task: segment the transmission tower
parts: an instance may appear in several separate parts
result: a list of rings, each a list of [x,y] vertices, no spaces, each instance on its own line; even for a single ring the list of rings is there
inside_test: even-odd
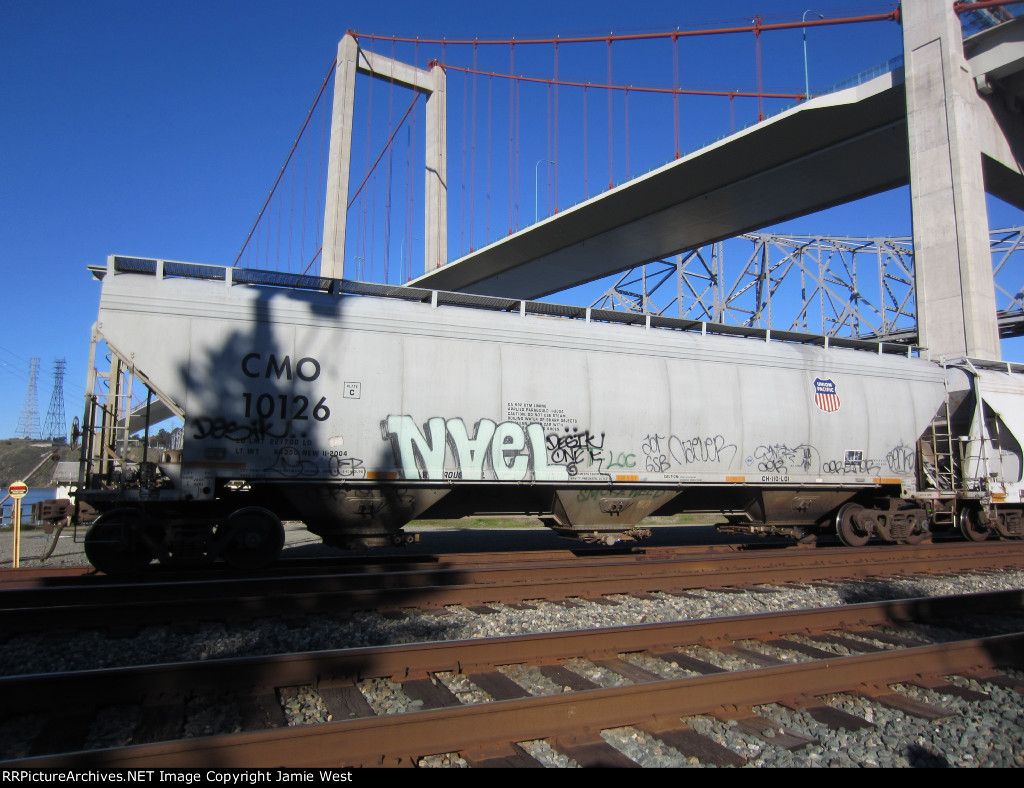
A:
[[[34,357],[29,360],[29,382],[25,400],[16,431],[16,437],[36,439],[41,438],[41,433],[37,403],[37,386],[39,358]]]
[[[65,359],[54,360],[54,384],[42,437],[54,443],[65,443],[67,439],[66,421],[63,392],[63,380],[65,372],[66,363]]]

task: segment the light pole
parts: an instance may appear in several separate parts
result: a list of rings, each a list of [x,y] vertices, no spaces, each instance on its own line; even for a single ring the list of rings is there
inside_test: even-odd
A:
[[[539,198],[538,189],[539,167],[540,164],[546,162],[557,166],[555,161],[540,159],[535,163],[535,224],[539,222],[538,213],[539,213],[538,208]]]
[[[808,61],[807,54],[807,44],[806,25],[803,29],[803,49],[805,73],[805,99],[810,100],[809,83]],[[802,22],[805,23],[807,14],[812,13],[816,14],[819,18],[824,18],[824,15],[810,9],[805,11],[802,18]]]

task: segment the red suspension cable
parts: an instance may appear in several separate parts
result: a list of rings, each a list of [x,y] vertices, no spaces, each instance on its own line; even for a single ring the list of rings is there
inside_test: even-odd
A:
[[[376,168],[384,154],[388,151],[397,133],[405,122],[421,94],[417,90],[413,99],[399,123],[395,128],[370,170],[366,175],[347,205],[346,211],[353,204],[372,173]]]
[[[479,40],[475,39],[430,39],[374,35],[349,31],[354,37],[378,40],[455,45],[525,45],[561,43],[596,43],[610,40],[619,41],[649,40],[663,38],[732,34],[753,32],[755,27],[751,25],[733,27],[686,31],[679,30],[651,33],[594,36],[590,37]],[[771,31],[886,21],[899,21],[899,7],[888,13],[850,17],[777,23],[759,26],[760,31]],[[997,4],[1007,5],[1024,0],[1009,0],[999,3],[987,2],[974,4],[975,9]],[[968,5],[962,9],[968,11],[973,9]]]
[[[980,10],[1007,5],[1013,5],[1024,1],[1024,0],[977,0],[977,2],[955,2],[953,5],[954,12],[959,15],[967,12]]]
[[[454,71],[530,83],[550,84],[570,87],[589,88],[614,91],[628,91],[638,93],[671,94],[680,95],[757,98],[756,97],[799,100],[805,97],[804,92],[792,93],[741,91],[723,91],[646,87],[631,85],[600,84],[522,76],[474,69],[446,63],[437,64],[448,71]]]
[[[336,59],[331,65],[324,80],[295,140],[267,197],[232,266],[237,266],[240,259],[258,226],[263,215],[298,145],[299,141],[302,137],[336,66]]]

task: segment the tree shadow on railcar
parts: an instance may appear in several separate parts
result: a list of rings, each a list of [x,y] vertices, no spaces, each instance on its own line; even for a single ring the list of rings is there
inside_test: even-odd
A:
[[[235,511],[265,508],[283,522],[284,530],[281,557],[362,554],[329,545],[333,532],[322,522],[348,514],[344,497],[351,481],[367,480],[349,469],[357,464],[370,468],[387,467],[389,446],[383,445],[377,457],[352,458],[334,444],[341,436],[328,438],[332,410],[337,418],[351,400],[341,400],[341,381],[347,372],[340,353],[331,356],[331,332],[318,332],[319,321],[339,321],[348,301],[359,296],[304,292],[275,287],[250,286],[255,293],[250,321],[233,320],[216,347],[211,344],[205,357],[194,349],[178,371],[191,395],[185,428],[186,458],[190,439],[194,442],[191,463],[239,467],[239,490],[218,481],[216,514],[230,524]],[[310,514],[321,519],[320,527],[297,528],[299,522],[313,523]],[[240,562],[227,555],[228,563],[245,570],[244,553]],[[381,555],[409,555],[404,549],[381,551]],[[303,309],[314,318],[308,325],[302,322]],[[361,573],[355,561],[345,571]],[[287,321],[287,314],[301,313],[294,322]],[[410,588],[411,601],[423,592]],[[388,599],[398,600],[393,590]]]

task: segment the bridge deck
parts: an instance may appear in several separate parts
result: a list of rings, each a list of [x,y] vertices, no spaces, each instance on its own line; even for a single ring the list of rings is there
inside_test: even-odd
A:
[[[411,286],[523,298],[536,298],[676,253],[907,183],[909,171],[902,77],[889,73],[863,85],[818,98],[661,167],[414,280]]]
[[[899,69],[860,85],[814,99],[575,206],[412,281],[410,286],[519,298],[537,298],[693,248],[900,186],[910,181],[903,70]],[[1021,69],[1020,44],[1024,22],[1023,18],[970,38],[968,52],[976,78],[982,72],[1001,77]],[[1024,178],[983,156],[988,191],[1024,208]]]

